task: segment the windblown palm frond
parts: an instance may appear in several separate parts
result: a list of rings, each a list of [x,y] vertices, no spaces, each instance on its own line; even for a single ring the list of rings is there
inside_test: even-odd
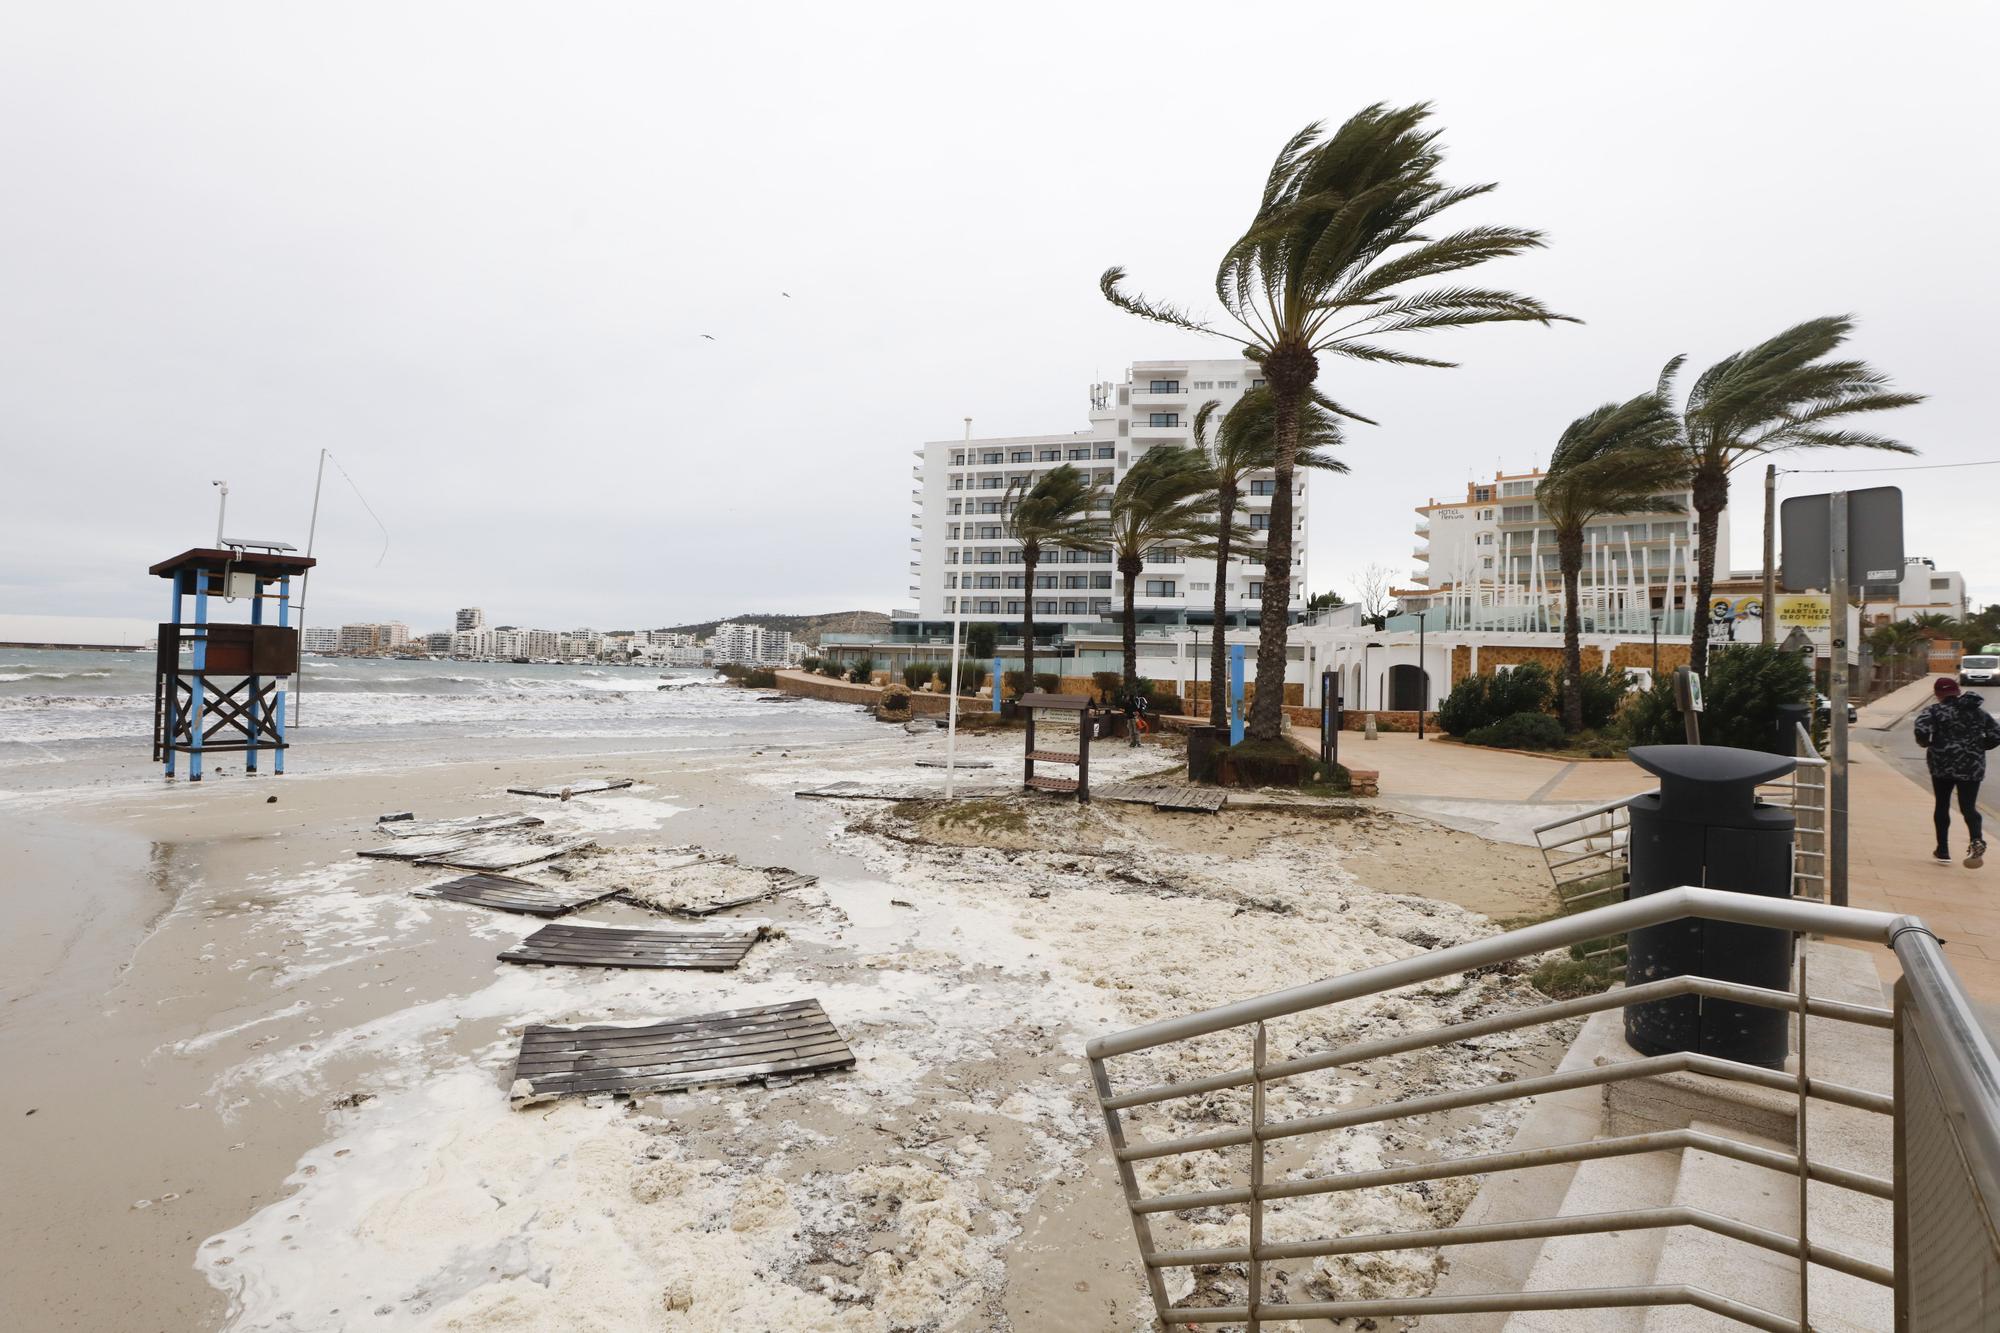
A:
[[[1716,552],[1716,525],[1728,499],[1729,474],[1737,465],[1758,456],[1809,448],[1862,448],[1909,454],[1917,450],[1888,436],[1829,425],[1844,418],[1922,403],[1924,395],[1894,390],[1887,375],[1856,358],[1829,359],[1854,330],[1854,318],[1844,315],[1805,320],[1757,346],[1726,356],[1701,373],[1691,385],[1682,412],[1682,440],[1695,508],[1700,517],[1695,605],[1706,605],[1712,593]],[[1706,616],[1695,616],[1691,662],[1697,671],[1705,669],[1708,635]],[[1663,374],[1663,385],[1669,384],[1681,358],[1676,358]]]
[[[1550,322],[1566,319],[1528,295],[1483,287],[1421,284],[1544,244],[1540,232],[1496,225],[1475,226],[1435,236],[1426,226],[1446,209],[1491,191],[1492,185],[1450,186],[1437,178],[1441,156],[1427,103],[1401,107],[1369,106],[1329,134],[1316,122],[1292,137],[1274,159],[1254,216],[1218,266],[1214,291],[1227,323],[1213,323],[1180,306],[1127,291],[1123,268],[1106,269],[1099,282],[1106,299],[1130,313],[1185,330],[1242,338],[1246,357],[1259,363],[1271,390],[1276,481],[1258,656],[1260,677],[1282,678],[1290,607],[1293,469],[1299,465],[1305,402],[1324,354],[1369,362],[1445,367],[1453,364],[1400,347],[1404,335],[1493,322]],[[1250,734],[1261,740],[1279,740],[1284,722],[1280,690],[1257,694],[1250,720]],[[1334,414],[1363,419],[1336,407]]]

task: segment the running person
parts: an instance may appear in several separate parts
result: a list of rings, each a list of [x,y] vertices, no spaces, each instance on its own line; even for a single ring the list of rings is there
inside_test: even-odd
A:
[[[1935,701],[1919,713],[1913,726],[1917,743],[1925,748],[1935,796],[1934,818],[1937,840],[1933,858],[1942,863],[1949,863],[1950,804],[1955,793],[1969,836],[1968,854],[1963,864],[1969,868],[1981,867],[1986,847],[1977,801],[1986,766],[1985,751],[2000,747],[2000,722],[1984,710],[1982,696],[1962,692],[1956,680],[1942,676],[1934,682]]]

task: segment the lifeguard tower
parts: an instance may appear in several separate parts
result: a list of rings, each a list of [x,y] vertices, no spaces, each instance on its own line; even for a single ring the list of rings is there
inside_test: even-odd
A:
[[[284,773],[286,684],[299,662],[299,633],[290,626],[291,580],[317,563],[284,543],[220,541],[217,547],[192,549],[150,567],[149,573],[171,581],[171,617],[158,627],[153,759],[164,762],[166,777],[174,778],[178,754],[187,753],[189,781],[200,782],[205,753],[244,751],[246,775],[257,773],[259,750],[272,750],[274,772]],[[247,606],[248,623],[210,621],[218,601]],[[193,598],[193,619],[183,619],[188,597]],[[276,615],[267,617],[267,603],[272,604]]]

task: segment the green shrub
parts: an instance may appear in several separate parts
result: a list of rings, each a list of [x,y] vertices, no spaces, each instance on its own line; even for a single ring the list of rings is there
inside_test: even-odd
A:
[[[1147,696],[1151,713],[1163,715],[1180,715],[1183,710],[1183,703],[1179,696],[1170,689],[1161,687],[1157,682],[1141,677],[1137,681],[1138,692]]]
[[[820,674],[831,679],[840,679],[845,675],[846,669],[845,663],[833,658],[829,658],[820,663]]]
[[[863,656],[852,665],[852,679],[857,683],[865,684],[872,683],[872,677],[875,667],[873,657]]]
[[[1552,749],[1565,744],[1566,735],[1559,720],[1550,714],[1528,711],[1521,711],[1475,729],[1463,737],[1468,743],[1502,748],[1521,749]]]
[[[798,668],[809,674],[816,673],[822,660],[819,656],[806,656],[801,658],[798,664]]]
[[[1092,673],[1091,678],[1100,703],[1109,704],[1114,703],[1122,693],[1124,679],[1121,672],[1101,671]]]
[[[1556,680],[1548,669],[1537,663],[1531,662],[1519,665],[1506,672],[1496,672],[1489,690],[1488,698],[1493,711],[1493,720],[1500,720],[1519,713],[1548,712],[1554,705]]]
[[[775,671],[767,668],[759,668],[747,672],[742,678],[741,683],[751,688],[774,688],[777,683]]]
[[[994,624],[982,622],[970,625],[965,628],[965,650],[970,656],[983,660],[990,660],[994,655],[998,637],[998,627]]]
[[[1704,689],[1705,710],[1701,718],[1702,743],[1760,750],[1778,749],[1778,707],[1783,704],[1812,704],[1813,678],[1804,658],[1773,645],[1739,644],[1712,648]],[[1686,738],[1683,718],[1675,704],[1672,674],[1662,673],[1648,693],[1634,696],[1619,718],[1632,745],[1683,743]]]
[[[1037,672],[1035,676],[1036,687],[1039,692],[1052,694],[1059,691],[1061,684],[1060,674]]]
[[[1005,670],[1002,677],[1004,689],[1007,697],[1018,698],[1024,693],[1024,673],[1020,670]]]
[[[1436,706],[1435,715],[1438,726],[1448,734],[1462,738],[1495,719],[1490,704],[1490,675],[1473,674],[1459,681]]]
[[[912,662],[903,668],[903,677],[907,687],[912,690],[920,690],[929,684],[936,672],[935,664],[927,662]]]
[[[988,675],[988,667],[982,662],[962,660],[960,664],[957,693],[962,696],[975,694],[985,682]]]
[[[1580,676],[1582,701],[1583,725],[1586,729],[1602,729],[1610,723],[1619,710],[1629,690],[1631,674],[1626,668],[1607,667],[1600,671],[1585,671]]]

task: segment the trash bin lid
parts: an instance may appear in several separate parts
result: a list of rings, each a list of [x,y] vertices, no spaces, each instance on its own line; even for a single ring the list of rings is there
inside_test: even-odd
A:
[[[1665,817],[1693,822],[1735,824],[1748,819],[1755,808],[1755,788],[1792,772],[1798,763],[1794,757],[1731,747],[1681,744],[1634,747],[1627,752],[1633,762],[1661,779],[1660,810]]]

